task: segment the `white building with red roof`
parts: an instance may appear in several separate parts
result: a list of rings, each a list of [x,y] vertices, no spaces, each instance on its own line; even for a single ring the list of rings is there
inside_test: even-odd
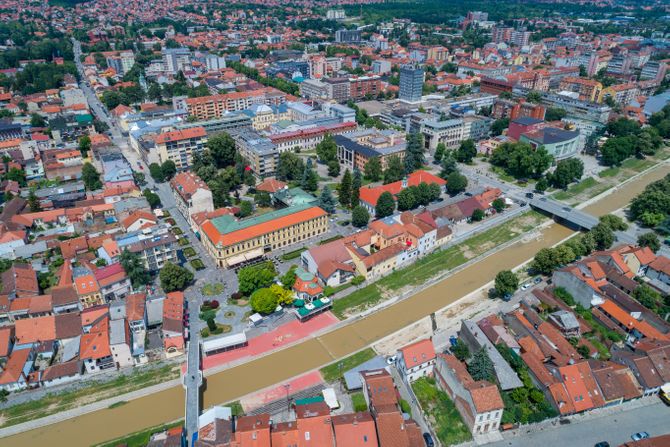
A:
[[[192,172],[180,172],[170,182],[174,194],[177,207],[182,214],[194,230],[198,228],[191,217],[195,214],[214,211],[213,198],[211,190],[203,180],[196,174]]]
[[[422,377],[433,375],[436,358],[434,346],[431,339],[424,339],[411,344],[399,349],[396,358],[396,364],[400,373],[406,377],[408,382],[412,382]]]

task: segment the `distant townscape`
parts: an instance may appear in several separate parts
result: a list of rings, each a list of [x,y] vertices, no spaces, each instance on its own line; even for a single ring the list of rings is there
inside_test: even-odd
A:
[[[599,1],[457,2],[453,0],[299,2],[159,0],[8,0],[0,8],[0,437],[3,445],[281,447],[564,446],[670,446],[670,48],[670,10],[664,2]]]

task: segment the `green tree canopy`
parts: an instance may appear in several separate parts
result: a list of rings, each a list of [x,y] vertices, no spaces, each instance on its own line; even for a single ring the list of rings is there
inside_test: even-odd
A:
[[[392,194],[386,191],[379,196],[375,209],[375,213],[377,218],[381,218],[386,217],[392,215],[395,210],[395,201]]]
[[[269,287],[274,281],[276,274],[274,266],[271,262],[266,262],[260,264],[244,267],[239,270],[238,273],[239,292],[246,296],[250,296],[255,291],[259,289]]]
[[[276,294],[269,288],[262,288],[255,291],[251,294],[250,301],[251,306],[254,311],[266,315],[274,312],[277,307],[278,302],[278,298]]]
[[[364,174],[365,178],[373,182],[376,182],[382,179],[382,168],[381,163],[379,157],[374,157],[369,159],[365,166],[364,170]]]
[[[498,273],[495,278],[494,285],[496,292],[499,296],[504,296],[509,294],[513,294],[517,290],[519,281],[517,275],[513,272],[509,270],[503,270]]]
[[[368,224],[370,217],[369,213],[365,207],[358,205],[353,208],[352,214],[352,225],[359,228],[366,226]]]
[[[90,163],[85,163],[82,169],[82,180],[87,190],[94,191],[102,188],[102,183],[100,179],[100,175],[94,166]]]
[[[182,291],[193,281],[194,276],[191,271],[176,264],[167,261],[161,270],[159,275],[161,283],[161,286],[165,292]]]
[[[150,283],[151,277],[146,267],[139,254],[131,252],[127,249],[125,249],[121,252],[120,259],[120,263],[122,266],[131,282],[133,288],[138,289],[141,287]]]

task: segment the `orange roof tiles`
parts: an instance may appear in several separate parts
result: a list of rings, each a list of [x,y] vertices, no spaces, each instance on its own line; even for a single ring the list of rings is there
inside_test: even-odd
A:
[[[431,339],[424,339],[406,346],[400,349],[406,368],[409,369],[423,364],[435,359],[436,356],[434,347]]]
[[[80,343],[80,352],[79,354],[81,359],[100,359],[111,355],[108,330],[104,330],[81,335]]]
[[[201,138],[206,136],[206,132],[203,126],[198,126],[196,127],[171,131],[160,134],[155,137],[155,144],[162,144],[194,138]]]
[[[612,318],[625,327],[629,331],[636,328],[641,334],[650,339],[663,340],[669,340],[668,336],[662,333],[645,321],[637,320],[611,300],[606,300],[598,306],[602,310],[608,314]]]
[[[15,322],[15,329],[17,344],[24,344],[33,343],[41,341],[48,341],[56,339],[56,334],[55,317],[52,315],[49,316],[37,317],[34,318],[20,319]]]
[[[86,295],[99,292],[99,285],[93,274],[87,274],[74,279],[75,288],[79,295]]]
[[[0,385],[6,385],[15,383],[19,381],[23,375],[23,369],[32,352],[30,349],[23,349],[19,350],[15,350],[10,356],[0,376]]]
[[[221,243],[224,246],[228,246],[233,245],[239,242],[245,241],[270,233],[279,229],[288,227],[327,215],[325,211],[318,207],[312,207],[266,222],[264,222],[223,235],[221,234],[210,220],[206,221],[201,227],[203,231],[214,245]]]
[[[390,184],[373,187],[364,187],[360,188],[360,199],[372,206],[376,206],[377,201],[383,192],[389,192],[395,196],[403,189],[403,181],[399,181]],[[417,186],[423,182],[430,184],[432,183],[436,183],[441,186],[446,185],[446,181],[426,171],[420,170],[414,172],[407,177],[407,186]]]

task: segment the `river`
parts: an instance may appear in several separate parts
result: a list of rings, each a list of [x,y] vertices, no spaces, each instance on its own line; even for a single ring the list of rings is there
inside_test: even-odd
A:
[[[464,269],[405,300],[318,337],[301,342],[293,346],[208,377],[202,408],[235,400],[254,391],[282,382],[358,350],[444,307],[488,283],[498,271],[512,268],[531,259],[539,249],[554,245],[572,234],[572,230],[554,223],[541,231],[538,238],[516,243]],[[171,389],[133,400],[119,407],[98,411],[3,439],[0,445],[9,447],[14,446],[48,445],[55,447],[85,446],[109,440],[184,416],[184,391],[180,386]],[[670,172],[670,166],[663,165],[628,183],[621,189],[588,206],[584,210],[596,215],[606,214],[626,206],[648,183],[659,179]]]

